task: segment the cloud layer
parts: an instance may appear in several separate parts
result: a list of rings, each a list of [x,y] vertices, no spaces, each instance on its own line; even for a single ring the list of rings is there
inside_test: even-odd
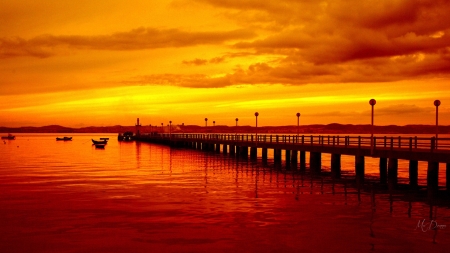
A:
[[[203,27],[195,27],[191,29],[143,27],[124,32],[93,36],[75,35],[43,35],[31,38],[13,37],[0,37],[0,58],[7,59],[23,57],[50,58],[69,52],[96,50],[116,52],[159,49],[157,48],[192,48],[191,54],[180,61],[186,71],[168,70],[162,73],[134,76],[118,81],[124,83],[137,83],[147,85],[163,84],[190,87],[220,87],[245,84],[277,84],[296,85],[312,83],[373,82],[385,82],[423,78],[449,77],[450,70],[450,0],[384,0],[354,1],[337,0],[331,1],[302,1],[288,0],[270,1],[248,0],[195,0],[197,7],[211,8],[220,18],[229,22],[232,29],[220,31],[210,30],[205,32]],[[213,72],[203,72],[206,66],[220,66],[226,64],[236,65]],[[223,49],[206,56],[207,46],[215,46]],[[176,0],[172,6],[189,6],[187,0]]]
[[[0,58],[27,56],[42,58],[49,57],[55,55],[58,49],[65,48],[91,50],[106,50],[115,51],[138,50],[152,49],[170,47],[184,47],[209,44],[221,44],[228,41],[243,39],[248,39],[254,37],[254,33],[245,29],[220,32],[219,31],[207,32],[188,32],[176,29],[137,28],[128,32],[122,32],[109,35],[95,36],[65,36],[43,35],[27,40],[19,37],[13,38],[0,38]]]

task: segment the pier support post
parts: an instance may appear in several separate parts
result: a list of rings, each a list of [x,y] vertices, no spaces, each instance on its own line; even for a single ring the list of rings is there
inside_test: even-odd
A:
[[[250,158],[256,160],[257,158],[257,147],[251,147],[250,150]]]
[[[395,189],[397,188],[398,176],[398,159],[396,158],[389,158],[388,163],[388,181],[389,189]]]
[[[274,163],[280,164],[282,159],[281,158],[281,153],[282,155],[281,149],[274,149]]]
[[[242,146],[238,149],[240,149],[240,156],[244,158],[248,158],[248,147],[246,146]]]
[[[450,163],[446,163],[446,186],[447,192],[450,196]]]
[[[220,143],[217,143],[215,144],[216,148],[216,152],[219,153],[220,153]]]
[[[229,147],[230,147],[230,155],[235,155],[235,145],[231,145],[231,143]]]
[[[291,151],[292,150],[285,150],[285,155],[286,167],[290,167]]]
[[[310,152],[310,168],[311,172],[315,173],[320,174],[321,170],[321,153],[319,152]]]
[[[437,195],[438,191],[438,180],[439,168],[439,164],[438,162],[430,161],[428,162],[427,177],[427,188],[428,196],[430,199],[435,197]]]
[[[418,161],[416,160],[410,160],[409,163],[409,184],[410,188],[415,189],[418,187]]]
[[[362,184],[364,183],[365,165],[365,158],[366,157],[357,155],[356,157],[355,155],[355,168],[356,180],[357,184]]]
[[[263,163],[266,163],[267,162],[268,152],[267,148],[262,148],[262,159]]]
[[[223,144],[223,154],[227,154],[228,152],[228,145],[227,144]]]
[[[332,178],[333,178],[337,179],[341,177],[341,154],[332,154],[331,157],[331,174]]]
[[[237,149],[235,150],[236,156],[240,156],[241,154],[241,146],[236,146],[235,148]]]
[[[306,151],[300,151],[300,171],[305,171],[306,169]]]
[[[291,153],[291,163],[295,166],[297,166],[298,160],[298,151],[296,150],[292,150]]]
[[[387,158],[383,157],[380,157],[379,163],[379,167],[380,183],[386,185],[387,183],[387,171],[388,166],[387,165],[388,161]]]

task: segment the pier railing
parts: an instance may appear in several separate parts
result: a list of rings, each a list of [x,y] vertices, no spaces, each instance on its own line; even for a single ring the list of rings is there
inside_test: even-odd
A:
[[[155,134],[147,136],[152,138],[172,140],[207,141],[244,143],[263,143],[308,145],[315,146],[319,145],[324,146],[349,147],[380,149],[404,149],[433,152],[438,151],[450,151],[450,138],[439,138],[431,137],[432,138],[398,136],[399,137],[376,136],[372,137],[362,136],[355,136],[307,135],[253,134],[220,134],[178,133],[170,134],[167,133],[163,134]],[[144,135],[141,137],[145,138],[148,137]]]

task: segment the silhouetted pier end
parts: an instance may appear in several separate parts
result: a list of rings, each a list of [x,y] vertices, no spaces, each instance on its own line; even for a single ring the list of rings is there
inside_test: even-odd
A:
[[[291,165],[302,172],[306,170],[306,152],[309,152],[309,168],[313,174],[319,174],[322,170],[322,153],[331,155],[331,177],[337,179],[341,177],[341,160],[343,155],[355,157],[355,181],[360,185],[364,185],[365,177],[365,157],[379,158],[379,181],[381,185],[387,185],[390,190],[396,190],[398,182],[398,159],[409,161],[409,189],[415,189],[420,190],[423,186],[419,185],[418,176],[420,169],[425,170],[425,168],[419,168],[420,161],[428,162],[427,181],[427,190],[430,197],[436,196],[440,189],[438,183],[439,163],[446,163],[446,189],[450,197],[450,138],[440,138],[394,137],[376,137],[372,138],[357,136],[316,136],[312,135],[304,136],[274,135],[258,134],[258,136],[250,134],[188,134],[184,133],[156,134],[144,134],[135,137],[136,141],[150,142],[179,147],[184,147],[211,152],[220,153],[222,148],[223,154],[244,158],[258,159],[258,149],[260,148],[263,163],[267,163],[269,150],[273,150],[273,163],[280,166],[284,161],[287,169]]]

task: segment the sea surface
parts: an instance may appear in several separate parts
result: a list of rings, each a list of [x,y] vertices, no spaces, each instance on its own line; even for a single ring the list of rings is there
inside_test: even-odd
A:
[[[0,142],[0,252],[243,252],[450,252],[450,205],[443,201],[432,203],[414,193],[403,191],[390,192],[382,187],[369,185],[371,181],[376,182],[378,160],[366,158],[367,187],[357,188],[353,182],[354,158],[342,156],[343,180],[332,180],[328,175],[329,156],[323,155],[323,176],[311,175],[307,171],[302,173],[293,168],[274,165],[270,159],[267,164],[222,154],[143,143],[117,141],[117,134],[16,134],[16,140]],[[408,161],[399,162],[399,182],[407,182]],[[103,150],[95,148],[90,140],[103,137],[111,138]],[[426,177],[426,165],[419,163],[419,183],[424,184]],[[445,187],[445,170],[440,169],[440,186]],[[73,136],[73,141],[56,141],[56,137]]]

